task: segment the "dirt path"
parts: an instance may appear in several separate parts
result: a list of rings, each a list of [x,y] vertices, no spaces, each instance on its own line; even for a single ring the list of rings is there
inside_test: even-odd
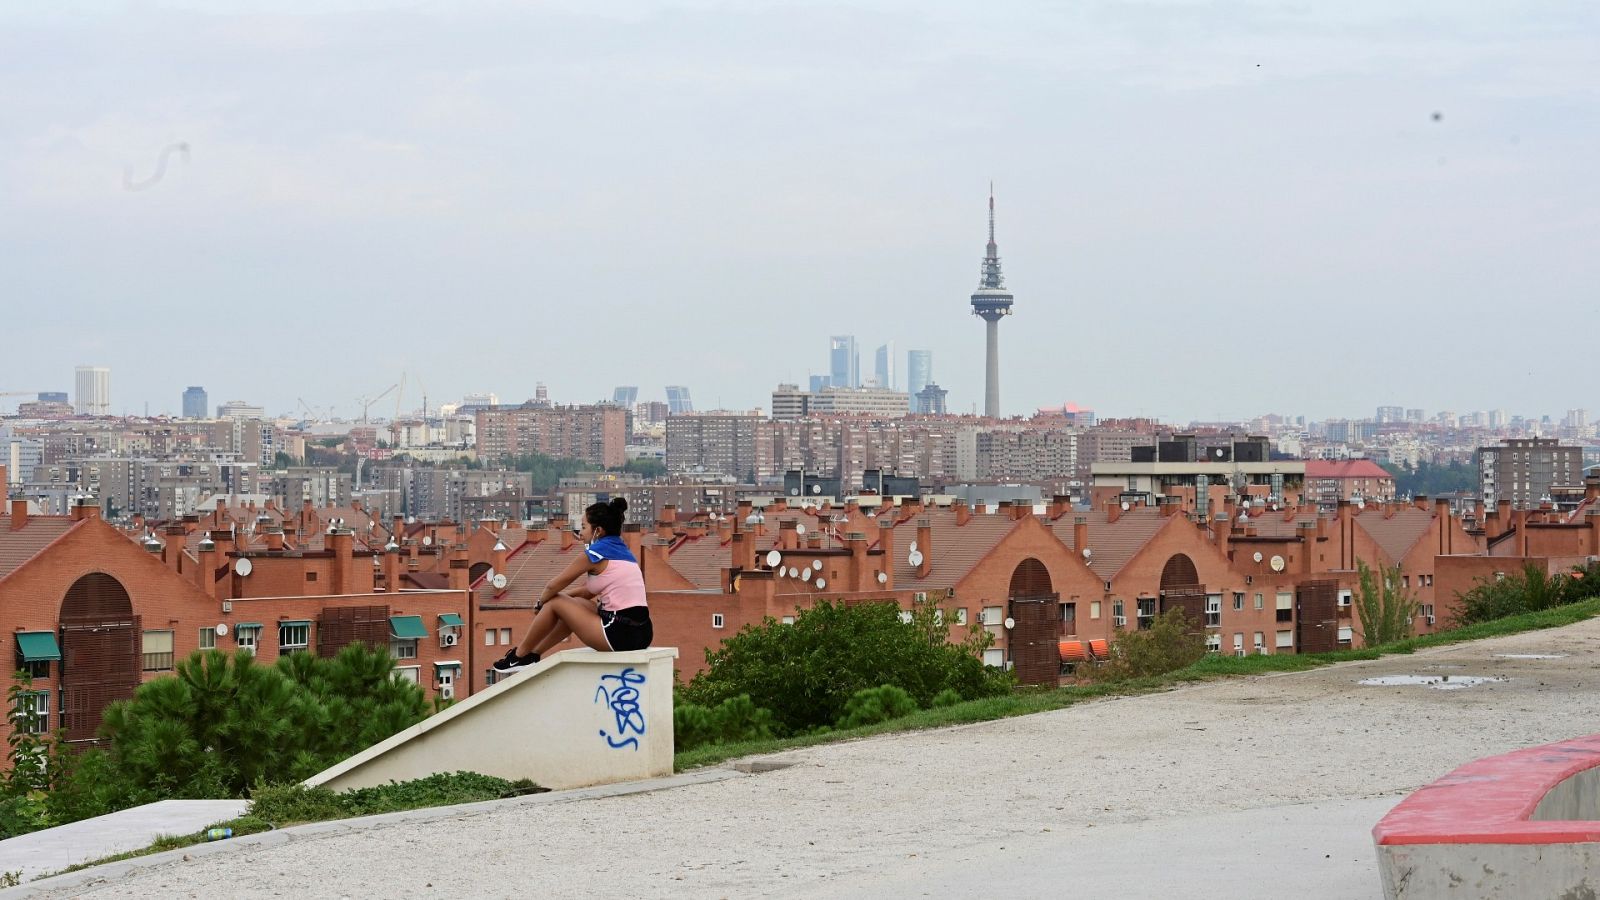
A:
[[[1119,828],[1130,839],[1238,813],[1241,828],[1282,806],[1363,801],[1356,817],[1329,825],[1348,848],[1364,846],[1365,837],[1347,833],[1385,804],[1469,759],[1600,730],[1600,619],[1569,627],[1295,674],[1214,682],[1155,695],[1106,700],[1035,716],[812,748],[781,755],[794,766],[765,774],[626,797],[533,807],[513,805],[449,821],[390,825],[150,868],[107,884],[76,887],[57,896],[122,897],[592,897],[849,896],[891,879],[894,894],[973,896],[950,873],[949,860],[971,858],[967,876],[997,862],[984,849],[1029,841],[1044,863],[1095,828]],[[1497,676],[1507,679],[1458,690],[1359,686],[1359,679],[1392,674]],[[1285,836],[1294,833],[1296,812],[1283,813]],[[1512,659],[1502,654],[1558,655],[1558,659]],[[1137,864],[1124,874],[1130,886],[1141,883]],[[1365,864],[1345,860],[1344,879]]]

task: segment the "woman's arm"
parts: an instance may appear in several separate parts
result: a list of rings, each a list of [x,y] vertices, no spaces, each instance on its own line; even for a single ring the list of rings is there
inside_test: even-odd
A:
[[[594,569],[597,564],[591,563],[586,555],[580,553],[566,568],[546,585],[536,603],[536,609],[559,594],[582,575]],[[603,561],[597,565],[605,565]]]

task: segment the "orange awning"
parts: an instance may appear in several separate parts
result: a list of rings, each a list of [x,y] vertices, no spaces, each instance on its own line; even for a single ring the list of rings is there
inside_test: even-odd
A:
[[[1107,640],[1102,639],[1098,640],[1091,640],[1089,643],[1090,652],[1095,659],[1107,659],[1109,656],[1109,646]]]
[[[1059,641],[1059,650],[1061,662],[1078,662],[1087,660],[1087,649],[1083,641]]]

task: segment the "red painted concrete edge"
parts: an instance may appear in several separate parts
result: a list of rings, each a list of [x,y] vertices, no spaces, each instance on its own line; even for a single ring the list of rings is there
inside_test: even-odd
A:
[[[1469,762],[1405,798],[1372,829],[1377,845],[1458,844],[1523,844],[1600,843],[1600,821],[1530,821],[1530,817],[1540,801],[1559,783],[1586,770],[1600,766],[1600,735],[1592,735]]]

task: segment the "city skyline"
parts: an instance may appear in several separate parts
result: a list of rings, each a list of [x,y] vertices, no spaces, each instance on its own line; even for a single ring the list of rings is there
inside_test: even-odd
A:
[[[1586,173],[1600,145],[1592,93],[1600,63],[1580,36],[1600,26],[1594,7],[1548,2],[1519,6],[1514,24],[1492,3],[1416,13],[1375,4],[1323,9],[1194,7],[1183,14],[1097,2],[1065,10],[949,10],[919,17],[892,3],[854,9],[661,7],[524,11],[466,3],[449,15],[396,7],[319,13],[313,4],[119,11],[97,3],[0,11],[0,239],[13,248],[7,326],[15,347],[4,390],[61,390],[72,376],[58,354],[115,370],[112,412],[176,412],[185,382],[286,412],[306,401],[343,408],[414,371],[438,398],[493,387],[512,398],[540,379],[561,399],[604,399],[618,378],[647,385],[689,383],[706,407],[753,408],[778,381],[801,383],[830,322],[936,352],[953,412],[981,405],[984,373],[966,309],[976,207],[991,176],[1005,201],[1008,275],[1027,288],[1027,325],[1007,333],[1004,415],[1072,401],[1112,414],[1179,420],[1243,419],[1272,408],[1357,417],[1397,394],[1413,407],[1557,410],[1592,405],[1549,342],[1589,313],[1600,189]],[[229,352],[376,336],[383,352],[327,354],[258,382],[149,360],[200,309],[251,310],[251,328],[223,344]],[[622,373],[593,364],[592,344],[636,348]],[[1492,379],[1466,367],[1507,355]],[[216,347],[199,325],[182,346]],[[464,328],[429,328],[447,310]],[[527,345],[552,340],[530,366]],[[723,134],[710,151],[694,135]]]

